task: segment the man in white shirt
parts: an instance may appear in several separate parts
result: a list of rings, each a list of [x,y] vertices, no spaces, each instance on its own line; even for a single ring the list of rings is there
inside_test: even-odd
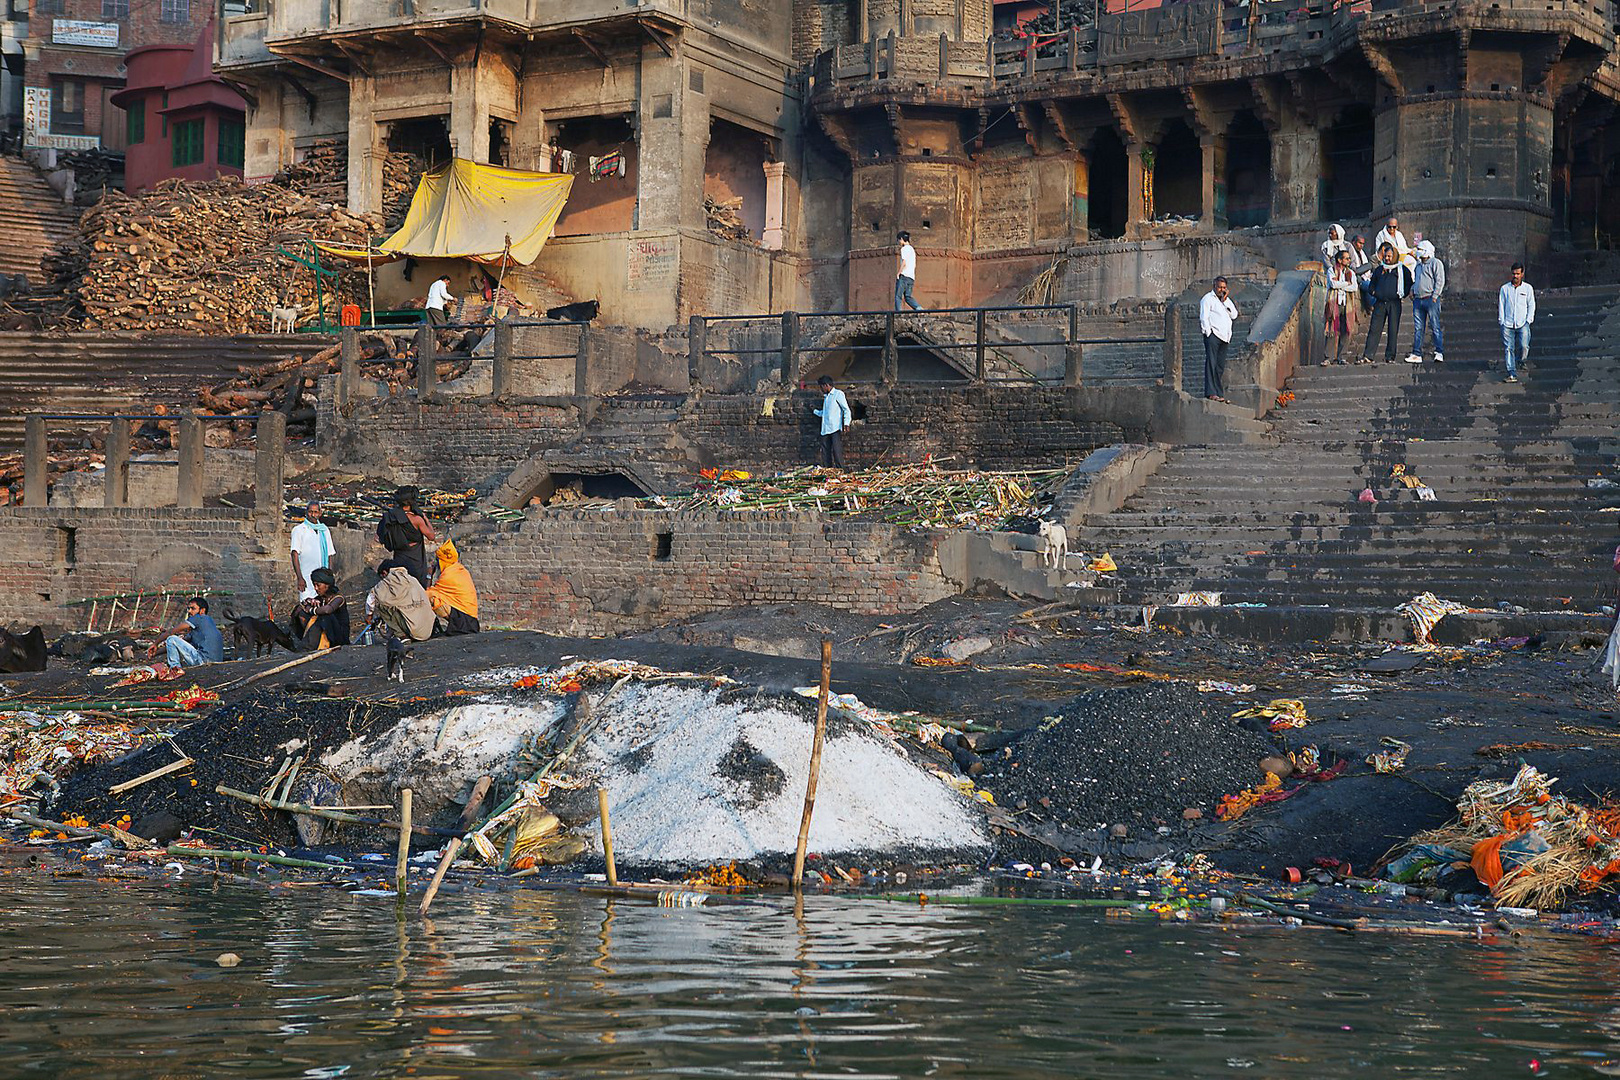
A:
[[[450,275],[444,273],[430,285],[424,308],[429,324],[436,326],[446,325],[448,319],[446,307],[456,302],[450,291]]]
[[[1201,299],[1199,307],[1199,323],[1205,351],[1205,398],[1227,404],[1224,394],[1224,378],[1227,350],[1232,336],[1233,322],[1239,313],[1228,295],[1228,280],[1224,277],[1216,277],[1211,291]]]
[[[913,310],[920,310],[920,306],[914,299],[912,295],[916,272],[916,252],[910,242],[910,235],[908,231],[901,231],[896,235],[901,245],[898,253],[897,272],[894,296],[894,309],[898,311],[903,310],[903,304]]]
[[[1524,266],[1516,262],[1511,268],[1511,281],[1502,286],[1499,293],[1499,324],[1501,328],[1507,374],[1505,382],[1518,383],[1516,372],[1519,361],[1527,361],[1531,335],[1530,329],[1535,317],[1535,303],[1534,290],[1524,279]]]
[[[1380,250],[1385,243],[1389,243],[1395,250],[1398,262],[1410,271],[1416,268],[1414,253],[1400,229],[1398,219],[1395,215],[1391,215],[1385,226],[1374,239],[1374,250]]]
[[[824,465],[842,470],[844,464],[842,433],[847,431],[852,421],[852,415],[846,398],[842,391],[836,388],[831,377],[824,375],[818,379],[818,386],[825,395],[822,407],[813,411],[821,420],[820,430],[823,448]]]
[[[321,505],[313,501],[307,508],[305,518],[291,530],[290,541],[291,561],[300,602],[315,597],[316,590],[310,576],[315,570],[331,566],[333,547],[328,527],[321,520]]]

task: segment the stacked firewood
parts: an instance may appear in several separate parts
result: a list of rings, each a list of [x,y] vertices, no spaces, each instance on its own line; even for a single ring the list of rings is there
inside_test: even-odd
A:
[[[746,241],[753,239],[749,229],[743,220],[741,212],[743,200],[739,197],[726,200],[717,200],[712,196],[705,194],[703,202],[706,218],[707,227],[710,232],[725,238]]]
[[[308,258],[307,239],[360,245],[380,231],[380,222],[274,185],[246,185],[230,177],[204,182],[168,180],[134,197],[113,191],[82,215],[78,235],[47,258],[46,265],[85,329],[163,330],[229,334],[269,329],[269,308],[286,305],[311,315],[316,311],[314,274],[278,249]],[[367,287],[364,272],[340,263],[334,304],[332,281],[326,282],[328,312],[343,302],[362,301]]]
[[[347,143],[340,140],[324,140],[306,148],[302,159],[283,168],[272,178],[272,183],[294,189],[309,197],[345,206],[347,199]]]

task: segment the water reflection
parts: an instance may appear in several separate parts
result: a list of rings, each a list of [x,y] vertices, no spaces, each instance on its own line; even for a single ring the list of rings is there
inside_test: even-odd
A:
[[[1620,1056],[1615,949],[1589,941],[1539,937],[1515,944],[1285,930],[1145,926],[1078,911],[934,908],[812,899],[709,909],[672,909],[563,893],[443,896],[431,921],[404,915],[385,898],[187,881],[176,887],[1,880],[0,1007],[5,1017],[5,1075],[165,1076],[816,1076],[1061,1077],[1520,1075],[1614,1075]],[[227,950],[243,956],[240,968],[220,969],[214,957]]]

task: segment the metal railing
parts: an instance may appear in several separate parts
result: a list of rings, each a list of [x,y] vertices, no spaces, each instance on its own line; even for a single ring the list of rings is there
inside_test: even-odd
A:
[[[547,319],[505,319],[492,322],[446,324],[442,327],[425,324],[417,327],[409,354],[415,363],[417,398],[424,399],[435,392],[438,384],[437,363],[441,358],[436,334],[442,330],[461,332],[476,330],[492,331],[492,396],[499,398],[516,394],[516,365],[521,362],[540,362],[572,359],[575,364],[573,390],[574,395],[587,395],[589,385],[591,336],[589,322]],[[359,390],[361,357],[360,336],[368,328],[344,327],[340,336],[341,351],[337,400],[345,403],[355,397]],[[568,329],[576,334],[574,348],[567,352],[518,353],[514,349],[514,335],[521,329],[546,327]]]
[[[774,370],[784,388],[797,388],[819,358],[837,353],[850,358],[838,380],[848,384],[1000,384],[1081,386],[1086,346],[1138,343],[1163,339],[1083,334],[1080,309],[1074,305],[1026,305],[931,309],[919,312],[884,310],[691,317],[689,328],[689,367],[696,374],[727,358]],[[901,377],[901,359],[931,355],[956,373],[954,377]],[[860,363],[876,355],[877,364]],[[1049,336],[1025,336],[1020,330]]]

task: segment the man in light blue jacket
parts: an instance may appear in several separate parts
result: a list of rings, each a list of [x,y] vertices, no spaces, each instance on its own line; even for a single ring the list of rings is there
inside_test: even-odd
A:
[[[852,421],[852,414],[846,398],[842,391],[836,388],[831,377],[823,374],[818,380],[818,386],[825,395],[822,408],[813,410],[815,415],[821,418],[820,430],[823,450],[824,464],[830,467],[844,469],[842,435],[849,427]]]
[[[1499,292],[1499,320],[1505,352],[1506,382],[1517,383],[1517,363],[1527,360],[1531,334],[1530,328],[1535,319],[1535,303],[1534,290],[1524,279],[1524,266],[1516,262],[1511,268],[1510,281],[1502,286]]]
[[[1414,273],[1413,298],[1413,343],[1411,353],[1405,358],[1408,364],[1421,364],[1426,326],[1432,330],[1434,343],[1434,361],[1443,364],[1443,332],[1441,324],[1441,300],[1446,284],[1445,265],[1436,257],[1433,243],[1423,239],[1416,246],[1417,261]]]

